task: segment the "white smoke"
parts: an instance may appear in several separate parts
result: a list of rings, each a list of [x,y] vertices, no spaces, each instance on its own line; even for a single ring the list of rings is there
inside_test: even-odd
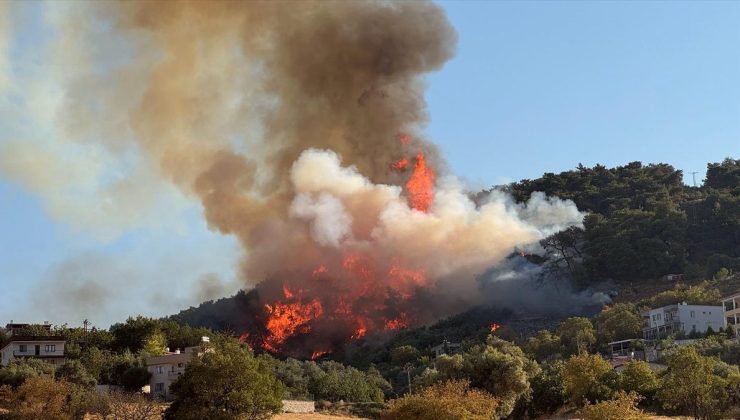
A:
[[[372,250],[381,256],[397,258],[412,267],[423,267],[428,275],[438,279],[454,273],[468,278],[499,262],[516,247],[536,242],[556,231],[581,224],[583,216],[572,201],[545,197],[543,193],[535,194],[527,203],[515,204],[508,195],[497,191],[489,195],[483,203],[476,207],[456,178],[449,176],[440,180],[430,212],[426,213],[410,208],[400,187],[372,183],[353,167],[343,167],[339,156],[328,150],[309,149],[302,154],[293,166],[291,177],[297,195],[291,206],[291,216],[307,224],[315,244],[339,248]]]

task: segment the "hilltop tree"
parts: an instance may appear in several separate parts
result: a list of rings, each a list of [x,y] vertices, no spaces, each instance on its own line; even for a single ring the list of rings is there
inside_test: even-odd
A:
[[[159,356],[164,354],[166,347],[166,340],[165,335],[159,332],[155,332],[147,337],[144,342],[142,350],[147,354],[151,356]]]
[[[118,323],[111,325],[110,330],[114,337],[113,348],[118,351],[127,349],[132,352],[135,353],[142,349],[147,339],[158,332],[158,322],[154,319],[138,316],[136,318],[130,317],[123,323]]]

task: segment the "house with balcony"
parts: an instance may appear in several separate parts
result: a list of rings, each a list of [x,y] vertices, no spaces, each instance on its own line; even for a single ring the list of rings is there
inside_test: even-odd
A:
[[[2,366],[7,366],[11,361],[27,358],[36,358],[55,365],[63,364],[65,360],[64,347],[65,349],[65,340],[59,336],[27,336],[11,335],[10,340],[0,351],[0,359]]]
[[[679,334],[685,335],[706,333],[711,328],[714,332],[725,327],[725,318],[723,306],[701,305],[689,305],[685,303],[679,303],[658,308],[643,312],[644,325],[643,332],[643,338],[647,340],[656,340]]]
[[[726,297],[721,300],[723,306],[726,325],[733,330],[735,337],[740,336],[740,293],[736,293],[736,294]]]

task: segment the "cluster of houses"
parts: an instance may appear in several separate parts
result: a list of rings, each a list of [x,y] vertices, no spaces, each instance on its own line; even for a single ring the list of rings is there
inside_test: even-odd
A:
[[[11,362],[18,359],[31,358],[39,359],[51,364],[60,365],[65,362],[65,341],[62,337],[52,335],[50,322],[45,322],[41,327],[50,333],[46,335],[23,335],[31,325],[10,322],[5,328],[6,343],[0,350],[1,365],[6,366]],[[171,351],[167,347],[162,355],[147,357],[146,362],[147,368],[151,375],[149,384],[142,388],[143,392],[165,400],[172,400],[174,396],[170,390],[172,384],[184,371],[191,359],[208,351],[209,337],[202,337],[200,346],[188,347]],[[297,413],[313,412],[315,408],[314,401],[305,401],[283,400],[283,411]],[[108,385],[101,385],[100,389],[108,389]]]
[[[10,322],[5,327],[6,344],[0,350],[0,364],[5,367],[11,362],[18,359],[31,358],[39,359],[54,365],[62,365],[65,361],[65,340],[59,336],[52,335],[51,331],[52,325],[48,322],[44,322],[40,327],[50,332],[48,335],[24,335],[24,331],[31,326],[30,324],[16,323]],[[178,376],[182,374],[190,360],[201,349],[200,345],[183,349],[171,351],[168,347],[162,355],[146,358],[147,368],[151,374],[150,384],[145,388],[145,392],[150,392],[154,395],[166,399],[171,399],[170,386]],[[203,344],[209,343],[209,337],[202,337]]]
[[[644,325],[642,339],[648,343],[654,343],[663,338],[670,337],[692,337],[712,331],[731,331],[734,337],[740,336],[740,293],[721,299],[722,306],[702,305],[692,305],[681,303],[649,310],[643,313]],[[45,322],[41,327],[49,332],[49,335],[24,335],[24,331],[31,325],[11,322],[5,326],[6,343],[0,350],[0,361],[2,366],[6,366],[14,360],[26,358],[36,358],[55,365],[63,364],[65,360],[65,342],[63,337],[51,335],[51,323]],[[146,358],[147,368],[151,374],[150,383],[144,391],[168,400],[173,397],[169,387],[184,371],[191,358],[207,347],[208,337],[203,337],[201,346],[190,347],[172,351],[168,348],[162,355]],[[611,357],[615,368],[636,357],[632,339],[610,343]],[[455,352],[460,349],[460,343],[445,342],[431,349],[435,357]],[[658,358],[656,350],[652,352],[646,347],[637,358],[651,362]]]
[[[669,305],[649,310],[642,313],[643,321],[642,337],[623,340],[608,343],[609,351],[609,359],[615,369],[619,370],[628,362],[633,359],[639,359],[647,361],[654,368],[660,368],[655,361],[660,360],[661,353],[660,340],[670,337],[675,339],[675,343],[680,345],[692,342],[693,338],[702,336],[711,331],[717,332],[721,329],[735,338],[740,338],[740,292],[721,299],[722,306],[708,305],[691,305],[684,303]],[[431,348],[432,355],[436,358],[444,354],[452,354],[458,352],[461,348],[461,344],[446,341]],[[635,341],[641,341],[644,345],[639,350],[635,349]]]

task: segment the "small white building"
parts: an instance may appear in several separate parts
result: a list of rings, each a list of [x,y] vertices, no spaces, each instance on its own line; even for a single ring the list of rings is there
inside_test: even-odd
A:
[[[11,362],[18,359],[29,358],[34,358],[42,360],[51,364],[59,365],[65,363],[65,356],[64,352],[65,342],[60,336],[23,336],[13,335],[10,342],[0,350],[0,358],[2,366],[6,366]]]
[[[461,347],[461,343],[452,343],[445,340],[444,342],[438,345],[431,348],[430,351],[436,359],[444,354],[454,354],[460,351]]]
[[[724,312],[722,306],[701,305],[689,305],[685,303],[680,303],[646,311],[642,314],[645,324],[643,331],[643,338],[650,340],[660,339],[680,333],[687,335],[694,333],[704,333],[710,328],[715,331],[726,326]]]

